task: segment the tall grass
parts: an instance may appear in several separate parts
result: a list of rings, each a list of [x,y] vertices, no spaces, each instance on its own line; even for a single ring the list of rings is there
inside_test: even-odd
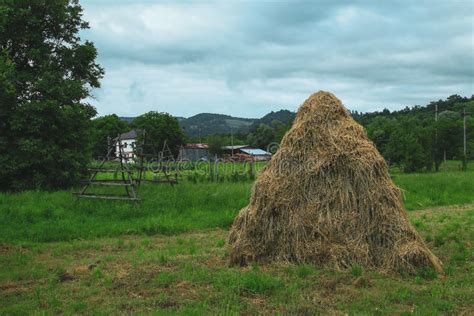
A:
[[[100,201],[96,200],[81,200],[72,196],[70,191],[49,192],[33,191],[16,194],[0,193],[0,242],[22,242],[37,241],[44,242],[92,238],[102,236],[115,236],[123,234],[161,234],[170,235],[187,231],[219,227],[228,228],[239,210],[248,203],[252,181],[234,182],[199,182],[185,181],[173,187],[163,184],[147,184],[140,187],[139,194],[142,201],[137,205],[125,202]],[[396,174],[393,179],[404,191],[405,206],[410,210],[434,206],[469,203],[474,202],[474,187],[472,183],[473,172],[450,172],[415,174]]]
[[[185,182],[173,187],[166,185],[142,185],[139,193],[142,200],[139,204],[94,200],[84,200],[73,197],[69,191],[53,192],[34,191],[17,194],[0,194],[0,241],[55,241],[124,234],[174,234],[191,230],[219,227],[228,227],[232,222],[238,210],[248,202],[251,183],[216,183],[194,184]]]
[[[469,203],[474,201],[474,197],[473,172],[460,172],[451,171],[447,172],[414,174],[400,174],[394,176],[394,180],[399,187],[403,189],[404,200],[406,208],[410,210],[427,207]]]

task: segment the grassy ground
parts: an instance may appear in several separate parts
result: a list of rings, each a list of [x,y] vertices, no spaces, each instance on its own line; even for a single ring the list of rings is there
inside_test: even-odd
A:
[[[403,191],[405,206],[408,210],[437,206],[469,203],[474,201],[474,187],[472,183],[474,172],[450,171],[449,172],[413,174],[403,174],[393,175],[394,181]]]
[[[79,200],[72,196],[70,191],[52,192],[26,192],[18,194],[0,194],[0,242],[11,243],[65,241],[80,238],[107,237],[118,236],[122,234],[140,234],[149,235],[160,234],[171,235],[193,230],[216,228],[228,229],[239,210],[248,203],[252,181],[214,183],[206,181],[196,183],[185,181],[175,186],[150,184],[141,186],[139,194],[143,201],[138,205],[120,202],[89,200]],[[461,204],[474,202],[474,189],[472,185],[473,172],[450,171],[440,173],[410,174],[396,174],[393,179],[404,191],[405,206],[410,210],[436,206]]]
[[[149,235],[160,234],[171,235],[191,230],[229,227],[239,209],[248,203],[251,183],[209,183],[195,184],[185,182],[173,187],[166,185],[143,185],[140,189],[140,197],[144,200],[139,204],[94,200],[76,199],[69,191],[57,192],[27,192],[19,194],[0,194],[0,242],[47,242],[106,236],[115,236],[123,234],[142,234]]]
[[[199,178],[185,181],[174,187],[166,185],[145,185],[140,188],[141,203],[137,205],[127,203],[76,199],[68,192],[26,192],[18,194],[0,194],[0,314],[48,313],[122,313],[139,312],[197,314],[213,313],[226,314],[243,313],[332,314],[474,314],[474,274],[473,245],[474,239],[474,194],[472,184],[473,171],[459,172],[452,163],[442,173],[394,174],[393,179],[404,191],[404,200],[412,222],[444,264],[448,276],[439,278],[431,271],[420,270],[416,276],[384,275],[355,267],[350,271],[336,271],[308,266],[274,265],[261,267],[233,268],[227,266],[225,246],[227,231],[239,209],[248,203],[252,181],[245,181],[212,183]]]
[[[473,244],[474,204],[463,207],[410,211],[411,220],[444,264],[447,277],[438,277],[433,272],[420,270],[417,276],[384,275],[356,267],[343,272],[303,265],[273,265],[261,267],[233,268],[227,266],[225,244],[228,231],[221,229],[202,230],[171,236],[148,236],[126,235],[116,237],[49,243],[3,244],[0,249],[0,314],[51,313],[104,313],[111,314],[135,312],[161,314],[177,313],[182,314],[255,314],[259,313],[312,314],[405,314],[426,315],[447,314],[472,315],[474,311],[474,285],[472,242]]]

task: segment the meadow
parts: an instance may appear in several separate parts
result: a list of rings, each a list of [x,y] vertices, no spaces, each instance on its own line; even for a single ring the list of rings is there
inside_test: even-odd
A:
[[[0,242],[12,243],[66,241],[80,238],[111,237],[123,234],[172,235],[194,230],[214,228],[227,229],[240,209],[248,203],[252,184],[251,180],[212,182],[205,179],[190,181],[185,178],[182,182],[174,186],[163,184],[144,184],[139,189],[139,195],[142,200],[139,204],[92,200],[78,199],[70,193],[78,190],[52,192],[32,191],[15,194],[0,193]],[[393,180],[402,188],[405,205],[408,210],[412,210],[437,206],[474,203],[474,189],[472,183],[474,172],[446,171],[438,173],[408,174],[393,174]]]
[[[202,177],[194,179],[186,177],[176,186],[152,184],[141,185],[139,193],[142,200],[139,204],[77,199],[68,191],[51,192],[37,191],[0,195],[0,314],[49,313],[109,313],[204,314],[208,313],[229,314],[245,313],[328,314],[474,314],[473,266],[474,190],[472,183],[473,171],[459,172],[453,164],[448,165],[439,173],[405,174],[393,172],[393,179],[403,190],[404,201],[411,221],[444,264],[446,276],[438,276],[433,271],[421,270],[415,276],[382,274],[355,266],[347,272],[304,265],[275,265],[243,267],[228,267],[226,256],[227,231],[239,209],[248,203],[252,180],[211,182]]]

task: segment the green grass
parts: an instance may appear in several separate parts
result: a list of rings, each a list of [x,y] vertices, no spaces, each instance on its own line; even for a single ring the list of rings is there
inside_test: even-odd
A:
[[[264,266],[228,267],[226,249],[222,241],[227,238],[227,231],[220,229],[207,230],[170,236],[126,236],[47,243],[32,243],[20,245],[3,244],[0,249],[0,314],[67,314],[78,313],[93,314],[150,313],[161,315],[178,314],[293,314],[407,315],[472,314],[473,308],[474,260],[472,251],[474,216],[474,209],[448,208],[442,210],[424,210],[410,212],[410,219],[435,253],[444,263],[446,277],[440,277],[427,271],[421,271],[415,276],[388,275],[353,267],[345,272],[305,265],[275,264]]]
[[[448,172],[412,174],[402,174],[394,175],[393,179],[398,186],[403,189],[405,207],[410,210],[436,206],[471,203],[474,202],[474,188],[472,180],[474,176],[474,172],[470,171],[466,172],[458,171],[450,171]]]
[[[462,168],[462,162],[458,160],[449,160],[442,162],[440,166],[440,170],[441,172],[448,171],[460,171]],[[467,164],[467,169],[468,171],[472,171],[474,170],[474,166],[472,163],[472,162]]]
[[[140,188],[141,204],[75,199],[70,191],[50,192],[25,192],[17,194],[0,194],[0,314],[116,314],[120,313],[191,314],[402,314],[428,315],[473,313],[474,260],[472,246],[474,242],[474,205],[450,206],[456,204],[474,203],[473,171],[461,172],[450,166],[445,166],[448,170],[439,173],[395,174],[393,179],[404,191],[404,201],[413,224],[444,264],[446,276],[442,278],[430,270],[420,269],[415,276],[384,275],[355,266],[344,272],[308,265],[275,264],[266,266],[228,267],[226,250],[227,230],[241,207],[248,203],[252,181],[210,182],[203,178],[188,179],[173,187],[166,185],[145,185]]]
[[[216,183],[194,184],[185,182],[173,187],[166,185],[142,185],[139,193],[143,201],[138,204],[123,202],[78,199],[72,196],[70,191],[54,192],[26,192],[18,194],[0,194],[0,242],[27,241],[34,241],[45,242],[104,236],[114,236],[122,234],[144,234],[148,235],[161,234],[170,235],[192,230],[222,227],[229,227],[239,209],[248,203],[251,183]]]
[[[173,187],[162,184],[149,184],[140,186],[139,194],[143,201],[136,205],[130,203],[92,200],[81,200],[72,196],[71,191],[50,192],[34,191],[12,194],[0,193],[0,242],[8,242],[12,243],[66,241],[80,238],[85,239],[96,237],[108,237],[126,234],[153,235],[157,234],[170,235],[196,230],[214,228],[228,228],[240,209],[248,203],[252,181],[236,182],[211,182],[207,181],[195,183],[186,180]],[[474,202],[474,188],[472,184],[473,172],[449,171],[450,172],[411,174],[397,174],[393,176],[396,183],[403,189],[405,206],[410,210],[439,206],[470,203]]]

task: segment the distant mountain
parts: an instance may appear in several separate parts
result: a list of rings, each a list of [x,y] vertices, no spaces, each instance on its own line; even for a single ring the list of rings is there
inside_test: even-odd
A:
[[[125,121],[129,124],[136,118],[134,117],[121,117],[119,118]]]
[[[269,113],[260,119],[254,122],[250,128],[250,130],[256,129],[260,124],[263,124],[270,125],[275,121],[277,121],[286,125],[293,122],[294,118],[295,120],[296,113],[288,110],[280,110],[276,112],[273,111]]]
[[[281,110],[276,112],[272,112],[259,119],[234,117],[232,116],[220,114],[204,113],[198,114],[188,118],[177,117],[180,125],[187,135],[191,137],[200,135],[202,136],[218,134],[228,134],[232,131],[236,133],[240,132],[245,133],[254,129],[261,124],[266,124],[270,125],[274,121],[279,121],[284,124],[292,122],[295,116],[295,113],[287,110]],[[134,117],[120,117],[129,123],[133,121]]]
[[[249,128],[257,119],[241,118],[220,114],[202,113],[180,121],[180,125],[188,136],[192,136],[203,135],[201,136],[216,134],[226,134],[232,131],[237,132],[237,131],[248,130]]]

